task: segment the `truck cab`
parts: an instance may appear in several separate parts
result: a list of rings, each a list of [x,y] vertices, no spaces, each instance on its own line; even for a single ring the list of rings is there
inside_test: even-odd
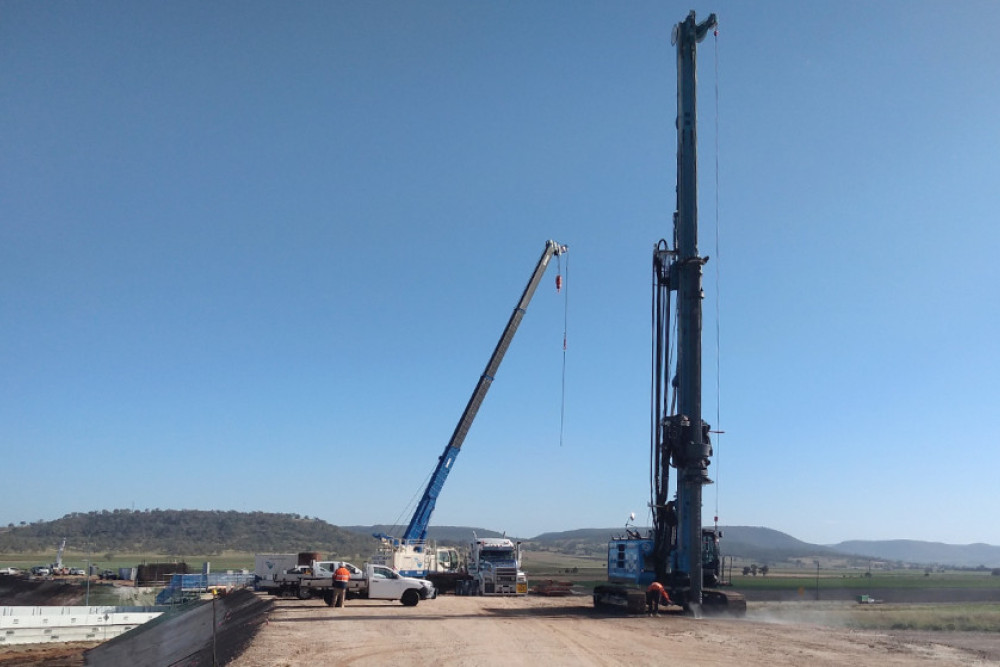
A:
[[[520,542],[516,543],[508,538],[475,538],[470,546],[468,570],[474,581],[479,595],[527,595],[528,585],[526,575],[521,569],[522,552]]]

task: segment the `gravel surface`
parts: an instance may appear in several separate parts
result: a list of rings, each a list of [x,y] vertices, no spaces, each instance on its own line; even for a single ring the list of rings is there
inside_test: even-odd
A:
[[[288,667],[302,665],[547,665],[637,665],[679,661],[694,665],[838,666],[843,665],[977,665],[996,664],[998,637],[979,645],[954,640],[965,633],[890,634],[827,627],[804,619],[800,622],[751,607],[745,619],[695,619],[672,612],[656,617],[635,617],[595,611],[589,597],[546,597],[498,598],[443,596],[411,608],[384,601],[351,601],[344,609],[334,609],[313,601],[280,600],[247,651],[232,664],[242,667]]]

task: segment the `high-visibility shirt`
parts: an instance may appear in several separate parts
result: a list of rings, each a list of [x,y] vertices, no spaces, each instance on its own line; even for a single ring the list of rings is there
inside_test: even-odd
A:
[[[349,582],[350,578],[350,571],[343,567],[339,567],[334,574],[334,581],[341,583],[345,583]]]
[[[647,592],[657,592],[666,600],[670,603],[670,598],[662,585],[658,582],[654,582],[647,588]]]

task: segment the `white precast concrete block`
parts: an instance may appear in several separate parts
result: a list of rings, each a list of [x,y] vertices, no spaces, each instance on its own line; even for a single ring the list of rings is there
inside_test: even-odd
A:
[[[162,609],[153,607],[76,606],[52,607],[9,606],[0,608],[0,645],[78,641],[103,641],[119,635],[163,614]]]

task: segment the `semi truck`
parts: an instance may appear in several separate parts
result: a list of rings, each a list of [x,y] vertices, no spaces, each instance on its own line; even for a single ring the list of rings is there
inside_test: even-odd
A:
[[[526,595],[528,591],[527,575],[521,570],[522,556],[521,544],[505,537],[497,538],[480,538],[475,535],[470,545],[468,565],[468,572],[474,584],[474,592],[479,595]]]

